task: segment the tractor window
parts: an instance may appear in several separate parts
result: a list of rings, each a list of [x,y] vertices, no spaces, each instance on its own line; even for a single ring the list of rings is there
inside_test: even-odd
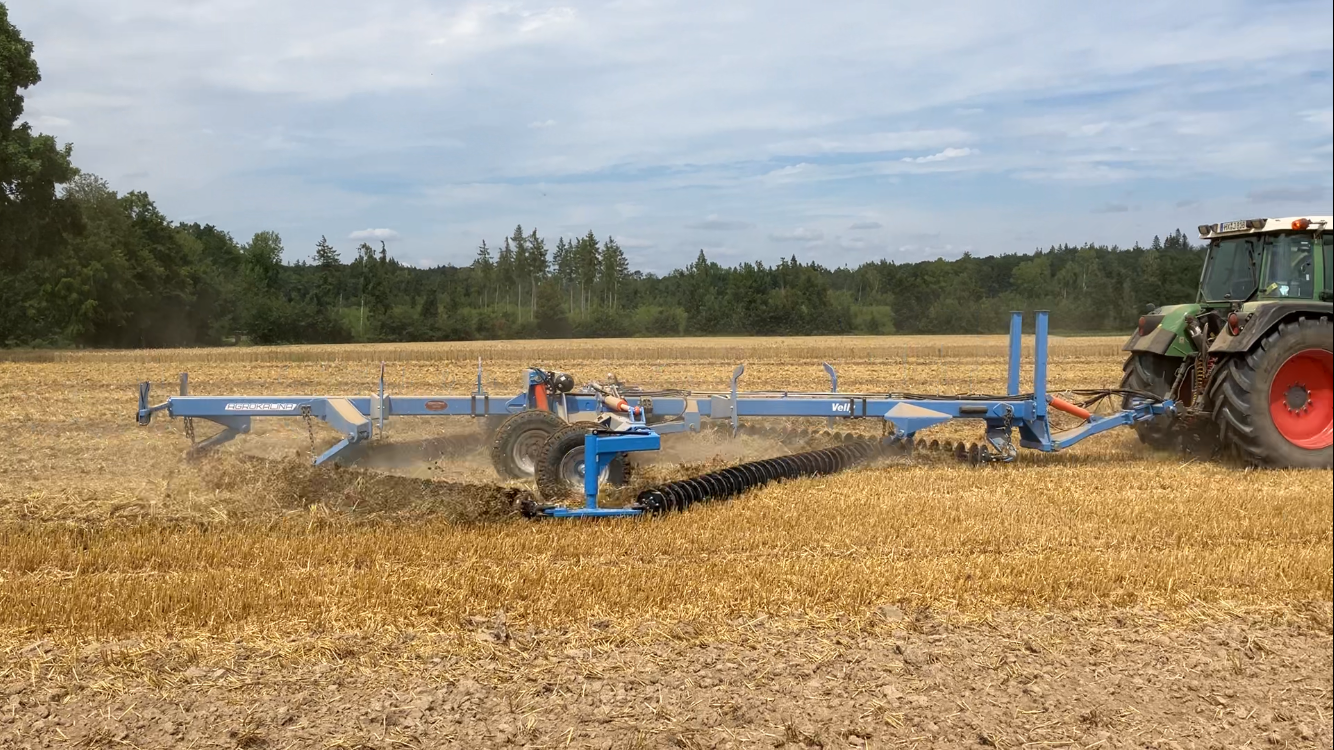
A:
[[[1315,288],[1313,241],[1312,235],[1280,235],[1267,239],[1265,271],[1261,286],[1261,295],[1268,298],[1286,298],[1313,299]]]
[[[1247,238],[1230,238],[1216,241],[1210,245],[1201,286],[1201,295],[1206,302],[1220,302],[1228,300],[1246,300],[1255,292],[1257,284],[1256,264],[1257,254],[1254,240]]]

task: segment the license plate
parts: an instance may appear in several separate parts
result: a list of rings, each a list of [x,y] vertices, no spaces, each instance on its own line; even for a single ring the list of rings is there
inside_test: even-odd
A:
[[[1248,229],[1247,222],[1245,221],[1232,221],[1219,224],[1219,232],[1230,232],[1243,231]]]

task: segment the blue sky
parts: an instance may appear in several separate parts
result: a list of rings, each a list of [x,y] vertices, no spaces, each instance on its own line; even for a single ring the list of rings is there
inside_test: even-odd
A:
[[[11,19],[35,45],[44,80],[28,96],[27,117],[38,129],[74,144],[76,162],[121,190],[146,189],[170,217],[216,224],[243,240],[262,228],[281,232],[290,258],[309,256],[323,234],[348,257],[360,238],[388,238],[392,254],[411,264],[468,263],[483,238],[493,245],[519,222],[550,238],[594,232],[619,238],[635,268],[662,272],[690,261],[701,248],[722,263],[796,256],[832,265],[1017,252],[1064,242],[1133,243],[1170,230],[1233,218],[1330,212],[1334,166],[1334,11],[1324,2],[840,2],[469,2],[307,0],[9,0]]]

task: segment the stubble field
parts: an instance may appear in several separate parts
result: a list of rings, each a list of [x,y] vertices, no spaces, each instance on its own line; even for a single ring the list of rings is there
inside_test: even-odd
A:
[[[1257,471],[1148,452],[1127,430],[1094,438],[1057,457],[1024,452],[1018,465],[975,468],[928,456],[760,489],[735,500],[660,519],[598,523],[533,523],[512,514],[517,485],[500,486],[486,459],[486,434],[470,419],[391,421],[391,450],[374,471],[309,469],[310,438],[299,421],[270,420],[212,457],[187,462],[181,420],[134,426],[134,383],[148,379],[163,399],[187,369],[194,394],[369,393],[383,360],[391,393],[470,392],[481,356],[491,394],[517,394],[526,364],[563,369],[586,381],[612,373],[641,386],[724,389],[735,362],[747,362],[742,389],[825,390],[821,360],[838,366],[841,391],[998,392],[1004,383],[1004,338],[889,338],[530,342],[48,354],[0,363],[0,367],[0,746],[515,746],[1134,747],[1331,746],[1331,472]],[[774,442],[709,434],[664,441],[667,451],[636,473],[643,484],[785,450]],[[1115,386],[1120,376],[1119,339],[1055,338],[1051,358],[1053,389]],[[316,432],[315,450],[333,443],[332,431]],[[976,439],[975,429],[952,426],[950,436]]]

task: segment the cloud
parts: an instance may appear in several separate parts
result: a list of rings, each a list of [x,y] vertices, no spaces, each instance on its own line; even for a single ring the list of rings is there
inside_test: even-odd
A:
[[[938,147],[951,143],[968,142],[974,140],[974,136],[969,132],[954,128],[905,131],[880,132],[812,138],[780,142],[768,149],[779,154],[802,154],[879,153]]]
[[[1132,206],[1122,203],[1106,203],[1091,210],[1092,213],[1106,214],[1123,213],[1127,213],[1133,210]]]
[[[1178,209],[1183,209],[1197,207],[1200,203],[1200,201],[1195,199],[1183,199],[1175,202],[1174,207]]]
[[[686,225],[688,229],[712,231],[736,231],[746,229],[754,226],[750,223],[737,220],[731,220],[721,219],[715,216],[712,216],[704,220]]]
[[[655,247],[655,243],[649,240],[640,238],[624,236],[617,236],[615,239],[619,246],[624,249],[647,249]]]
[[[1304,117],[1305,121],[1318,125],[1328,134],[1334,131],[1334,108],[1327,108],[1320,110],[1315,110],[1304,113]]]
[[[800,227],[792,230],[775,232],[768,235],[769,239],[776,242],[808,242],[817,241],[823,239],[824,233],[817,229],[811,229]]]
[[[1308,186],[1306,187],[1282,187],[1252,190],[1247,194],[1247,198],[1251,203],[1266,204],[1289,203],[1303,203],[1319,201],[1327,196],[1328,188],[1317,186]]]
[[[815,165],[805,162],[786,166],[769,171],[762,176],[765,181],[773,183],[792,182],[804,177],[809,176],[818,169]]]
[[[882,223],[875,221],[861,221],[853,223],[849,227],[849,229],[854,231],[871,230],[879,229],[883,227]]]
[[[650,261],[669,269],[692,260],[703,239],[720,238],[747,261],[783,251],[766,238],[773,227],[835,228],[872,216],[886,227],[844,231],[909,243],[896,233],[981,215],[987,223],[950,231],[952,252],[969,245],[1004,254],[1064,242],[1133,243],[1169,231],[1179,216],[1141,196],[1197,195],[1201,185],[1233,185],[1240,194],[1269,187],[1326,186],[1313,211],[1329,201],[1333,39],[1309,31],[1334,26],[1329,0],[1287,0],[1282,13],[1254,13],[1254,3],[1223,3],[1202,14],[1189,4],[1138,0],[1081,6],[1080,19],[1051,23],[1051,2],[1007,4],[962,0],[822,6],[737,0],[721,11],[701,0],[666,3],[521,0],[445,3],[434,0],[299,0],[261,5],[254,0],[195,0],[188,2],[62,0],[13,4],[11,19],[35,45],[44,80],[25,94],[25,118],[74,142],[74,163],[124,189],[146,189],[167,216],[196,217],[243,237],[264,229],[280,230],[289,247],[306,247],[346,226],[396,228],[401,256],[466,264],[483,238],[493,246],[519,222],[545,231],[654,238]],[[1073,228],[1058,218],[1066,204],[1086,207],[1132,199],[1143,203],[1133,223],[1117,216]],[[1198,211],[1224,214],[1225,199],[1202,198]],[[868,245],[845,250],[850,263],[881,251]],[[1299,45],[1254,44],[1259,39],[1303,39]],[[1106,193],[1107,183],[1135,191],[1133,198]],[[911,29],[885,44],[884,28]],[[837,56],[810,57],[810,49],[838,49]]]
[[[348,240],[359,241],[391,241],[400,239],[400,235],[396,230],[385,228],[369,228],[367,229],[354,231],[348,235]]]
[[[969,147],[959,148],[951,147],[934,154],[915,158],[909,157],[902,158],[901,161],[915,163],[930,163],[944,161],[967,156],[977,152]]]

